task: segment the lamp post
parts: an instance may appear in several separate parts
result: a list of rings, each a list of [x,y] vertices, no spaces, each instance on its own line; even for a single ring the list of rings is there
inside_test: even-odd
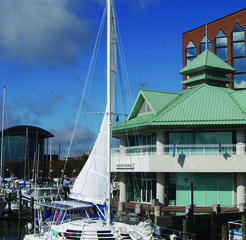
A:
[[[73,171],[72,178],[74,178],[76,172],[75,168]]]
[[[191,200],[190,204],[190,208],[189,215],[193,216],[194,212],[194,192],[193,185],[193,181],[189,181],[186,177],[184,182],[186,182],[184,183],[190,182],[190,195],[191,193],[190,197],[191,195],[190,200]]]

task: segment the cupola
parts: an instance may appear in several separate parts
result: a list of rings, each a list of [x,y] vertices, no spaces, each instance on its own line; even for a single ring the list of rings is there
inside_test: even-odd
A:
[[[216,55],[209,50],[207,49],[204,51],[191,62],[180,71],[179,73],[187,76],[187,80],[182,81],[182,84],[184,84],[188,86],[192,86],[204,83],[215,86],[226,87],[226,84],[234,82],[233,81],[233,79],[229,79],[226,74],[233,73],[236,71],[236,70]]]

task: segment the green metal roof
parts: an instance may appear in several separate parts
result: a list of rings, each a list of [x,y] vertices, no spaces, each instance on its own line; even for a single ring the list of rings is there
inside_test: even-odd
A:
[[[197,125],[223,125],[228,124],[241,123],[246,124],[246,115],[242,112],[240,108],[237,104],[226,91],[222,88],[210,86],[206,84],[203,84],[197,87],[194,87],[193,91],[187,94],[183,94],[173,105],[164,111],[154,119],[151,121],[150,126],[158,125],[167,126],[181,126],[190,125],[188,126]]]
[[[179,73],[183,75],[188,75],[203,71],[212,70],[219,72],[228,73],[232,73],[236,71],[236,70],[220,58],[210,51],[210,50],[207,49],[204,51],[186,66],[182,69]]]
[[[179,93],[170,93],[157,91],[141,90],[132,109],[128,119],[118,124],[113,127],[113,135],[139,130],[155,129],[159,128],[166,129],[176,129],[205,128],[246,127],[246,90],[238,90],[236,91],[226,87],[225,83],[230,82],[234,80],[227,79],[225,75],[236,71],[230,66],[210,51],[206,50],[196,58],[187,66],[180,71],[181,74],[191,74],[191,79],[185,81],[185,84],[189,83],[187,89]],[[146,111],[140,110],[142,106],[148,106]]]
[[[232,93],[231,96],[238,105],[242,111],[242,112],[246,113],[246,89],[238,91]]]
[[[158,128],[167,129],[180,129],[209,127],[207,128],[233,127],[246,126],[246,90],[239,90],[237,91],[227,88],[212,86],[205,84],[195,86],[191,87],[184,91],[177,94],[173,94],[173,98],[165,102],[166,103],[156,101],[156,109],[162,109],[156,113],[150,113],[140,114],[130,118],[118,124],[113,127],[113,135],[127,131],[130,132],[135,130],[133,129],[142,130]],[[151,99],[157,99],[160,92],[152,91],[148,91],[149,97],[151,94]],[[169,99],[170,94],[163,92],[163,99]],[[156,93],[156,98],[154,96]]]
[[[155,91],[145,90],[141,89],[139,94],[132,109],[132,110],[129,115],[128,119],[130,119],[134,117],[138,114],[141,107],[144,101],[146,101],[146,102],[150,108],[153,114],[157,114],[163,107],[169,103],[178,96],[174,93],[170,93],[158,91]]]

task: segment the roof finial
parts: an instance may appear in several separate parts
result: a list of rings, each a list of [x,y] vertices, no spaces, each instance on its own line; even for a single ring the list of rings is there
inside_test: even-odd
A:
[[[206,25],[206,51],[208,48],[208,42],[207,29],[207,23]]]

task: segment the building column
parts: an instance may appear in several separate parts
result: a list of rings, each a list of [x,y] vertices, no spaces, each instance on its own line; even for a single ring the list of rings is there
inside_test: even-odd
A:
[[[120,136],[120,147],[119,156],[125,156],[127,144],[127,137],[125,135],[121,135],[123,136]]]
[[[237,173],[237,205],[239,208],[239,204],[245,204],[245,181],[246,183],[245,178],[245,173]]]
[[[237,130],[236,133],[236,154],[245,154],[245,130]]]
[[[159,172],[157,173],[156,182],[156,197],[159,201],[159,203],[164,205],[165,203],[165,173],[161,172]]]
[[[126,186],[126,180],[127,178],[126,173],[122,172],[120,174],[120,191],[119,202],[126,202],[126,197],[127,193]]]
[[[163,155],[165,151],[164,152],[165,136],[165,132],[163,131],[157,131],[156,134],[156,148],[157,148],[156,152],[157,150],[156,154],[159,155]]]

